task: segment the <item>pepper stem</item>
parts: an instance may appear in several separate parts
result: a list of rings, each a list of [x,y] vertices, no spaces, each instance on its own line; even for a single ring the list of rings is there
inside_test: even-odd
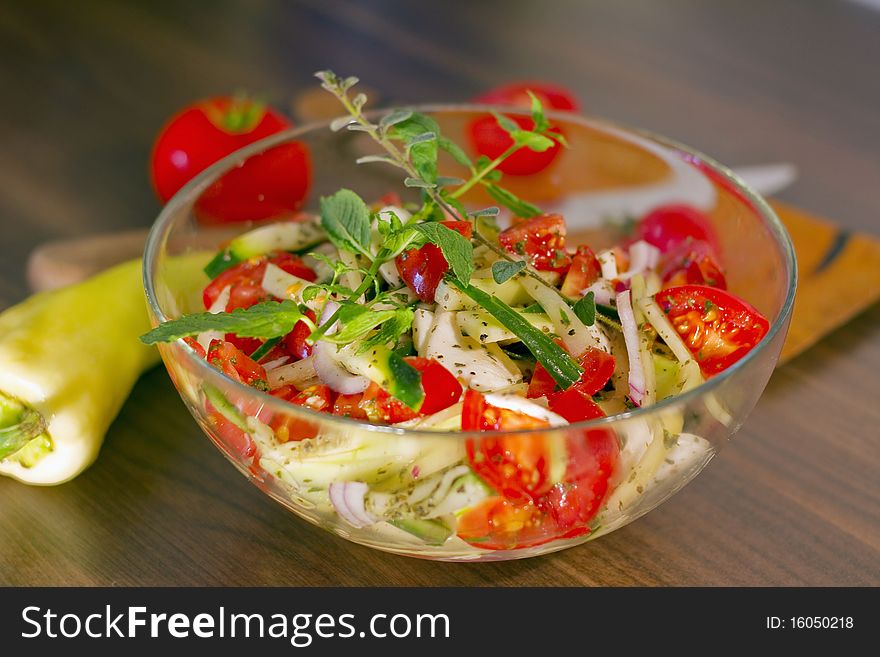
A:
[[[14,454],[24,447],[33,439],[46,432],[47,424],[43,415],[14,397],[0,391],[0,460]]]

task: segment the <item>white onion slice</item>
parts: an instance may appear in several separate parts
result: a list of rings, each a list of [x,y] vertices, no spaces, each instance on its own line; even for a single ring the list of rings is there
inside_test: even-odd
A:
[[[567,420],[561,416],[538,404],[533,401],[516,394],[486,393],[485,398],[486,402],[494,406],[520,412],[533,417],[547,421],[552,426],[563,426],[569,424]]]
[[[589,292],[593,292],[595,302],[604,305],[610,305],[615,298],[616,295],[610,281],[602,278],[600,278],[587,288],[580,293],[584,296]]]
[[[340,365],[334,356],[335,346],[329,343],[318,340],[313,347],[313,363],[315,372],[321,381],[336,392],[343,394],[355,394],[365,391],[371,381],[366,377],[353,374]],[[321,324],[327,321],[340,306],[333,301],[327,303],[320,319]],[[337,326],[335,325],[328,330],[327,335],[336,332]]]
[[[271,371],[279,368],[287,363],[289,359],[289,356],[284,356],[268,362],[263,365],[264,369],[267,373]]]
[[[345,482],[341,483],[331,483],[328,488],[330,501],[339,515],[350,524],[358,529],[377,523],[377,519],[368,512],[365,507],[365,496],[369,489],[366,483],[360,482]]]
[[[286,385],[291,384],[299,388],[302,384],[316,376],[314,361],[314,356],[310,356],[304,359],[266,371],[267,375],[267,382],[270,388],[273,389]]]
[[[629,363],[629,374],[628,378],[630,397],[636,405],[641,406],[645,400],[646,386],[644,367],[642,362],[640,340],[631,301],[631,292],[627,290],[618,294],[616,298],[616,305],[625,341]]]
[[[610,280],[616,279],[618,276],[618,270],[616,256],[613,249],[608,249],[597,254],[597,259],[600,263],[601,273],[603,278]]]
[[[660,251],[654,246],[643,240],[639,240],[631,245],[629,249],[630,264],[628,271],[619,275],[618,278],[622,280],[629,279],[648,270],[656,268],[660,257]]]

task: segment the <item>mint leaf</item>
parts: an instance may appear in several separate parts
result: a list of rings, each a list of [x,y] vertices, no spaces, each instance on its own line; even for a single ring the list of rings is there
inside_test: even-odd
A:
[[[431,185],[435,182],[437,175],[438,143],[437,138],[441,132],[435,120],[425,115],[418,113],[412,113],[409,117],[395,124],[389,132],[390,138],[402,141],[407,145],[410,161],[422,180]],[[425,138],[427,133],[434,135],[433,139]]]
[[[341,189],[332,195],[320,198],[320,208],[321,224],[333,244],[339,248],[356,254],[360,253],[371,259],[370,246],[370,212],[364,201],[353,191],[346,189]]]
[[[503,284],[525,268],[526,264],[524,261],[517,261],[497,260],[491,267],[494,281],[498,284]]]
[[[400,337],[409,331],[412,325],[414,314],[412,310],[408,308],[403,308],[393,311],[394,316],[383,322],[381,329],[375,334],[363,342],[357,351],[359,354],[365,352],[378,346],[383,346],[393,342],[397,342]]]
[[[595,323],[596,311],[596,306],[594,297],[594,293],[590,291],[583,297],[576,302],[572,307],[574,313],[586,326],[591,326]]]
[[[225,333],[232,333],[240,337],[248,337],[268,339],[285,335],[293,329],[297,322],[305,318],[297,303],[291,300],[262,302],[246,309],[239,308],[230,313],[199,313],[186,315],[177,319],[164,322],[139,338],[144,344],[154,344],[162,342],[170,342],[180,338],[197,335],[203,332],[215,330]]]
[[[516,215],[520,217],[527,218],[533,217],[541,214],[541,210],[532,204],[519,198],[509,191],[503,188],[493,184],[487,184],[485,187],[490,196],[500,204],[510,209]]]
[[[438,146],[443,150],[450,154],[455,161],[459,164],[466,167],[471,167],[472,165],[471,161],[463,149],[454,142],[448,138],[443,136],[438,136]]]
[[[531,110],[532,118],[535,124],[533,130],[536,132],[543,133],[550,127],[545,117],[543,107],[541,102],[531,90],[526,90],[531,99]]]
[[[511,137],[517,145],[526,147],[536,152],[543,152],[549,149],[554,145],[554,141],[548,137],[531,131],[518,129],[510,132]]]
[[[511,133],[520,129],[520,127],[515,121],[508,117],[500,114],[496,112],[492,112],[492,113],[500,127],[507,132]]]
[[[336,344],[347,345],[359,339],[380,324],[394,318],[396,311],[392,310],[375,311],[365,306],[356,306],[361,312],[348,317],[340,316],[339,322],[342,327],[337,333],[325,335],[323,339]]]
[[[418,410],[421,406],[425,396],[421,380],[421,373],[405,361],[401,355],[393,351],[388,356],[389,379],[388,392],[393,396],[414,410]]]
[[[463,282],[469,281],[474,270],[473,249],[471,242],[461,234],[437,222],[430,222],[414,225],[415,229],[423,233],[429,241],[439,247],[456,278]]]

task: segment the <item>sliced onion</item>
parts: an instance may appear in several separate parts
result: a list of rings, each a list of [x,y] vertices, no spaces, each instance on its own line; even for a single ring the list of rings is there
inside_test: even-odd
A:
[[[271,371],[279,368],[287,363],[290,357],[288,356],[284,356],[268,362],[263,365],[264,369],[267,373]]]
[[[636,275],[655,268],[659,262],[660,252],[658,248],[643,240],[641,240],[632,244],[629,249],[630,266],[628,271],[618,276],[623,280],[631,278]]]
[[[343,394],[355,394],[365,391],[371,381],[366,377],[353,374],[340,365],[334,355],[335,346],[329,343],[318,340],[313,347],[312,357],[315,372],[321,381],[336,392]],[[320,319],[321,324],[327,321],[340,306],[332,301],[327,303]],[[337,328],[334,324],[326,333],[331,334],[335,332]]]
[[[615,297],[615,293],[610,281],[600,278],[587,288],[582,291],[582,295],[584,296],[589,292],[593,292],[595,302],[604,305],[610,305]]]
[[[540,405],[534,401],[515,394],[487,393],[485,397],[486,402],[497,407],[512,410],[540,419],[547,421],[551,426],[563,426],[569,424],[567,420],[561,416]]]
[[[314,356],[310,356],[304,359],[266,371],[267,375],[267,379],[270,389],[274,389],[286,385],[291,384],[299,388],[302,384],[316,376],[314,361]]]
[[[616,279],[618,276],[618,271],[616,257],[613,249],[608,249],[597,254],[597,259],[600,264],[601,272],[603,278],[610,280]]]
[[[331,483],[328,489],[330,500],[338,514],[351,525],[357,528],[366,527],[376,523],[377,519],[365,509],[365,497],[369,489],[366,483],[360,482],[343,482],[341,483]]]
[[[629,373],[628,377],[630,397],[637,406],[642,406],[645,398],[646,388],[644,366],[642,362],[640,340],[631,301],[631,291],[627,290],[618,294],[616,298],[616,305],[624,337],[629,361]]]

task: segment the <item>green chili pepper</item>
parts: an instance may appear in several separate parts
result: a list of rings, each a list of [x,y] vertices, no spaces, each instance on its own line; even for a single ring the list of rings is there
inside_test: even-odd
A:
[[[27,483],[48,485],[66,482],[89,466],[97,456],[105,434],[140,374],[157,362],[159,357],[156,349],[144,345],[136,338],[150,328],[142,291],[140,261],[131,261],[115,267],[82,283],[38,294],[0,314],[0,472]]]

